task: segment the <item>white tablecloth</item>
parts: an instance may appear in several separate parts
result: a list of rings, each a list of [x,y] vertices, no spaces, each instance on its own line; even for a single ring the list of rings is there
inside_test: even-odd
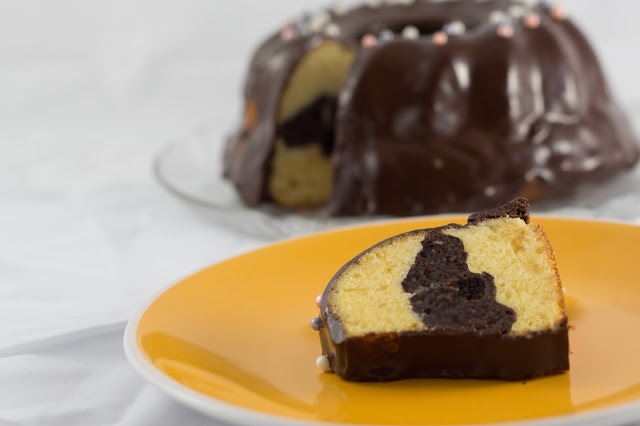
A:
[[[241,83],[249,53],[258,39],[302,6],[320,7],[321,1],[231,2],[196,0],[171,1],[130,0],[85,2],[77,0],[0,0],[0,271],[0,425],[208,425],[217,423],[181,406],[144,382],[125,361],[121,342],[125,323],[135,309],[156,291],[212,263],[267,243],[262,239],[239,234],[198,217],[154,182],[150,172],[150,159],[169,139],[180,138],[203,124],[222,136],[239,119]],[[588,28],[612,79],[612,86],[638,123],[640,118],[640,62],[638,52],[640,3],[630,0],[603,3],[597,0],[567,1],[574,15]],[[640,200],[622,195],[616,202],[594,210],[582,209],[575,214],[618,218],[640,223]],[[616,216],[622,207],[628,209],[625,217]]]

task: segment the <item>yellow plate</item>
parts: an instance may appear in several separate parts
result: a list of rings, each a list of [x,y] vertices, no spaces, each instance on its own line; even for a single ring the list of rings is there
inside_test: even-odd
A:
[[[281,242],[207,268],[163,292],[130,321],[124,338],[128,358],[143,376],[180,401],[217,418],[244,424],[281,424],[304,421],[380,424],[469,424],[542,420],[549,424],[618,424],[640,420],[640,226],[543,217],[533,219],[544,227],[554,247],[566,294],[567,309],[570,322],[571,371],[567,374],[516,383],[493,381],[416,379],[387,383],[349,383],[332,374],[319,372],[313,363],[321,351],[317,334],[308,326],[311,319],[319,314],[314,301],[339,267],[369,246],[385,238],[412,229],[438,226],[452,222],[464,223],[460,216],[401,220],[329,232]]]

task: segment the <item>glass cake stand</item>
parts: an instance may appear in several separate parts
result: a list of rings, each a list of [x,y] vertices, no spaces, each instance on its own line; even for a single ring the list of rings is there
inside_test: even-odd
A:
[[[207,129],[201,129],[182,138],[168,143],[156,156],[153,163],[154,176],[165,189],[204,216],[218,224],[269,240],[291,237],[348,225],[377,221],[390,218],[386,216],[339,218],[329,217],[327,210],[320,208],[302,212],[284,209],[272,204],[268,204],[255,208],[249,208],[243,204],[231,183],[222,177],[222,158],[224,145],[218,132]],[[582,186],[573,196],[555,200],[546,200],[532,204],[532,214],[603,219],[640,223],[640,166],[604,184]]]
[[[153,164],[153,173],[157,181],[172,194],[186,203],[196,211],[217,224],[229,227],[248,234],[271,240],[296,236],[337,227],[380,220],[388,217],[379,216],[362,218],[335,218],[329,217],[327,210],[320,208],[302,212],[281,208],[270,203],[256,208],[246,207],[237,194],[232,184],[222,177],[222,160],[224,145],[219,136],[210,130],[201,129],[181,139],[170,142],[156,155]]]

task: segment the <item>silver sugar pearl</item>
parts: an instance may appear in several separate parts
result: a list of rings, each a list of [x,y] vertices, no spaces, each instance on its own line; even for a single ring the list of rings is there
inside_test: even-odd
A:
[[[308,24],[312,31],[319,32],[323,27],[329,23],[331,19],[329,13],[325,11],[321,11],[310,18]]]
[[[493,10],[489,16],[489,20],[492,24],[496,25],[502,22],[506,16],[504,12],[500,10]]]
[[[337,37],[341,34],[341,30],[339,26],[337,24],[333,23],[329,23],[324,29],[324,34],[330,37]]]
[[[464,23],[458,20],[454,20],[443,27],[443,29],[448,35],[457,36],[463,35],[466,31],[466,27]]]
[[[324,325],[322,318],[318,317],[315,318],[313,318],[310,323],[311,327],[314,331],[318,331],[325,326]]]
[[[324,371],[328,371],[331,369],[329,360],[326,355],[322,355],[317,358],[316,363],[316,367],[321,370]]]
[[[388,29],[384,29],[379,33],[378,38],[378,40],[383,41],[389,41],[394,39],[396,34],[392,31]]]
[[[420,33],[417,27],[410,25],[405,27],[402,31],[402,37],[406,39],[412,40],[416,40],[420,37]]]

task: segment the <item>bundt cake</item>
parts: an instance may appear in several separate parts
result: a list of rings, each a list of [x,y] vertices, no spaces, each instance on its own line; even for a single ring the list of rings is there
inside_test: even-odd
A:
[[[592,48],[560,6],[537,0],[405,0],[388,2],[376,1],[348,10],[337,8],[298,16],[265,41],[252,58],[244,91],[245,105],[244,120],[227,145],[224,158],[224,172],[247,205],[254,206],[266,201],[297,208],[328,204],[331,215],[418,214],[446,211],[475,211],[519,195],[534,199],[565,194],[583,182],[603,180],[635,164],[640,151],[627,121],[613,99]]]
[[[530,224],[526,199],[517,199],[499,208],[472,215],[465,226],[453,224],[438,228],[418,230],[392,237],[369,248],[342,267],[331,280],[319,301],[322,315],[311,322],[312,327],[319,331],[323,354],[318,360],[318,366],[353,381],[384,381],[415,377],[431,377],[521,380],[568,370],[568,329],[564,306],[564,297],[551,246],[541,226]]]

